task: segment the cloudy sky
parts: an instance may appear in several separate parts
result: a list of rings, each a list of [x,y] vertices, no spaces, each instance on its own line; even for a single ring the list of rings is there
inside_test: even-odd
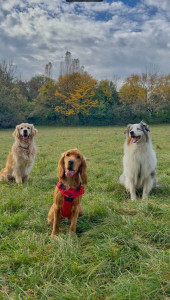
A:
[[[97,79],[102,79],[106,78],[111,79],[116,75],[123,79],[127,76],[133,73],[140,73],[145,71],[147,67],[153,64],[159,66],[159,72],[165,74],[169,73],[170,59],[170,11],[169,0],[138,0],[106,1],[95,3],[69,3],[64,0],[0,0],[0,59],[12,60],[17,65],[18,71],[24,80],[28,80],[31,76],[44,73],[45,64],[51,61],[53,65],[53,74],[54,78],[58,77],[60,61],[63,60],[65,52],[68,50],[72,53],[72,58],[79,58],[81,65],[85,65],[85,70]]]

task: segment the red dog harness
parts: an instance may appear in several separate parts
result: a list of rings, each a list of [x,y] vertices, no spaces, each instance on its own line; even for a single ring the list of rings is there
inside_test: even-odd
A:
[[[62,182],[58,182],[57,185],[58,189],[59,189],[63,196],[63,200],[62,213],[61,211],[62,216],[66,218],[70,218],[71,216],[71,209],[73,204],[73,200],[77,197],[85,193],[84,188],[85,187],[81,185],[81,182],[78,187],[74,189],[66,189],[66,187]]]

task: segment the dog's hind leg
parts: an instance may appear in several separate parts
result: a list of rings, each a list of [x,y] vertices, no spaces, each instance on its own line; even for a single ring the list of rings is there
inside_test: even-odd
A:
[[[158,188],[159,187],[158,184],[156,173],[156,171],[152,171],[154,172],[151,172],[152,184],[152,188]]]
[[[119,178],[119,180],[120,184],[125,186],[125,175],[123,173]]]
[[[54,219],[54,204],[55,206],[54,202],[50,208],[47,219],[47,221],[48,227],[50,224],[51,223],[52,223]]]
[[[9,182],[12,178],[8,172],[7,172],[5,168],[1,170],[0,175],[0,181],[5,182]]]
[[[54,217],[53,222],[53,228],[51,236],[52,238],[55,234],[59,234],[59,230],[60,214],[60,209],[55,205],[57,204],[53,204],[53,219]]]
[[[22,182],[26,184],[28,183],[28,179],[29,177],[30,176],[26,175],[22,178]]]
[[[80,204],[79,212],[79,216],[82,216],[83,215],[83,211],[81,206]]]

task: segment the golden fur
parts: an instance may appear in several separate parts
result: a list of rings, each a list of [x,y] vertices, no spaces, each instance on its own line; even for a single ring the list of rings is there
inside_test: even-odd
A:
[[[26,123],[22,123],[22,124],[16,126],[16,128],[13,134],[14,138],[15,136],[15,141],[10,152],[6,163],[6,167],[0,171],[0,181],[4,181],[7,182],[13,180],[17,181],[16,182],[16,183],[20,183],[22,182],[27,183],[28,181],[29,174],[34,163],[35,156],[36,152],[36,149],[34,144],[33,137],[36,135],[37,131],[33,125],[33,124]]]
[[[67,189],[75,189],[80,183],[80,182],[84,185],[88,184],[87,183],[87,168],[85,159],[81,153],[81,152],[76,149],[70,149],[63,154],[58,164],[57,173],[59,180],[60,181],[65,185]],[[59,224],[61,216],[61,211],[63,203],[63,196],[59,190],[56,186],[54,193],[54,202],[49,211],[48,216],[48,223],[49,225],[53,221],[53,225],[52,236],[59,233]],[[73,200],[73,204],[71,212],[71,223],[69,231],[70,233],[75,232],[76,232],[76,227],[77,219],[79,215],[82,211],[81,206],[81,200],[82,196],[78,196]],[[74,161],[73,168],[73,169],[75,173],[72,177],[67,177],[66,174],[66,170],[68,170],[69,166],[69,162],[70,160]]]

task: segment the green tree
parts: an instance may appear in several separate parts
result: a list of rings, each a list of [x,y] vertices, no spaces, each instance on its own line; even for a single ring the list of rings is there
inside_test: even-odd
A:
[[[98,84],[98,85],[95,92],[94,99],[98,99],[98,103],[96,107],[91,111],[91,117],[94,117],[94,120],[104,125],[105,124],[114,124],[118,118],[119,114],[119,104],[120,106],[119,100],[118,93],[116,89],[116,85],[113,81],[107,80],[101,80]]]
[[[38,96],[34,99],[34,109],[30,116],[33,120],[37,120],[38,123],[43,123],[43,124],[49,121],[55,121],[56,119],[59,115],[55,110],[55,108],[58,103],[57,97],[55,96],[56,88],[56,84],[54,80],[52,79],[48,79],[42,87],[40,88]]]
[[[23,96],[27,98],[28,101],[33,101],[39,94],[41,86],[42,88],[48,80],[48,78],[43,75],[36,75],[38,76],[33,76],[30,80],[25,82],[20,80],[18,83],[19,87],[20,87],[20,91]]]
[[[30,112],[31,108],[26,98],[21,95],[19,87],[17,83],[16,68],[10,63],[5,62],[7,61],[3,61],[0,65],[0,127],[5,128],[10,127],[14,127],[15,125],[20,123],[26,121]]]

